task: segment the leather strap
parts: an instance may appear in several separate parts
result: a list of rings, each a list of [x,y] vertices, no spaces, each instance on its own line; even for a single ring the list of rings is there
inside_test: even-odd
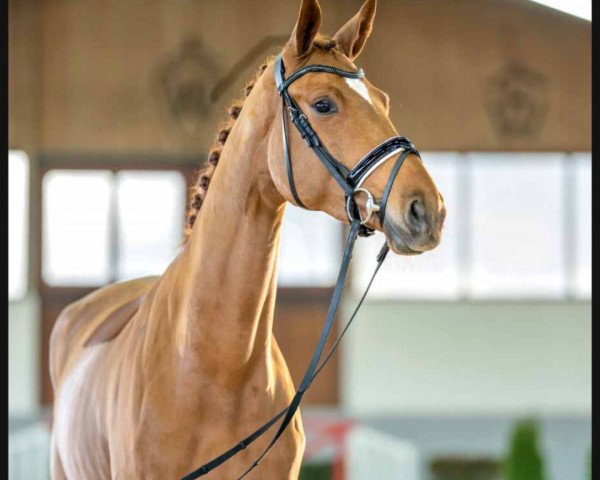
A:
[[[412,143],[405,137],[396,136],[388,139],[376,147],[364,156],[355,166],[350,172],[347,178],[348,182],[355,188],[360,186],[369,175],[374,172],[377,168],[394,155],[404,150],[409,150],[418,154]]]
[[[291,83],[307,73],[315,72],[328,73],[347,78],[359,79],[364,78],[364,71],[360,69],[354,72],[341,69],[331,66],[314,64],[303,67],[292,74],[285,80],[282,75],[281,78],[277,78],[277,72],[282,70],[279,66],[283,65],[281,53],[275,60],[277,87],[280,93],[288,88]]]
[[[286,170],[288,179],[288,183],[290,188],[291,193],[298,206],[307,209],[307,208],[300,198],[297,192],[294,179],[289,149],[287,124],[286,117],[287,111],[285,103],[282,102],[282,127],[283,143],[284,155],[286,166]]]
[[[396,177],[404,161],[409,154],[414,152],[411,150],[404,150],[401,154],[396,161],[388,179],[384,192],[380,201],[380,209],[379,214],[381,227],[383,228],[385,217],[385,213],[388,200],[390,193]]]

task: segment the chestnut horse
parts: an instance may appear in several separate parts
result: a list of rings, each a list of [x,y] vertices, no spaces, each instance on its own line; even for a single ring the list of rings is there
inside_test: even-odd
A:
[[[266,63],[246,90],[245,102],[230,109],[231,122],[222,128],[192,195],[186,244],[162,276],[129,281],[105,287],[68,306],[59,316],[51,337],[50,366],[55,396],[52,450],[52,479],[177,479],[231,447],[287,405],[296,390],[272,332],[280,232],[286,201],[295,204],[286,173],[281,128],[281,100],[275,85],[273,60]],[[288,88],[329,150],[348,168],[352,168],[365,153],[397,133],[389,118],[389,97],[366,80],[314,73],[305,75]],[[384,233],[390,249],[398,254],[414,255],[433,248],[439,243],[445,212],[442,198],[417,155],[409,154],[392,185],[383,226],[375,214],[367,225]],[[288,73],[315,62],[351,71],[372,29],[376,0],[371,0],[331,38],[317,35],[322,15],[317,0],[303,0],[295,28],[281,54]],[[343,222],[348,222],[343,192],[293,128],[288,134],[297,194],[308,209],[322,211]],[[278,443],[248,478],[281,480],[298,478],[305,443],[301,420],[298,412]],[[266,446],[270,438],[262,438],[206,476],[212,479],[236,479]],[[394,161],[385,163],[364,182],[377,199],[381,197]]]

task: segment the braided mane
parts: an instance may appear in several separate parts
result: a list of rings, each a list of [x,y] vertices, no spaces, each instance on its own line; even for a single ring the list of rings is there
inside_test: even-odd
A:
[[[262,74],[267,67],[272,58],[268,58],[254,75],[251,80],[247,82],[244,88],[244,98],[235,100],[227,111],[228,119],[220,124],[215,140],[209,151],[208,157],[199,170],[196,179],[189,192],[189,203],[184,235],[184,243],[190,234],[203,202],[207,194],[211,179],[218,164],[222,149],[225,144],[230,132],[242,109],[245,99],[249,95],[253,88],[256,81]]]
[[[247,82],[243,91],[245,97],[234,101],[227,111],[228,119],[220,124],[215,140],[209,151],[208,157],[199,170],[196,179],[190,189],[189,194],[189,200],[187,218],[185,226],[183,244],[188,239],[207,193],[211,179],[218,164],[222,149],[226,142],[232,127],[240,114],[245,100],[253,89],[255,83],[273,60],[273,55],[266,59],[250,81]],[[336,45],[335,41],[319,34],[313,43],[314,47],[325,51],[331,51]]]

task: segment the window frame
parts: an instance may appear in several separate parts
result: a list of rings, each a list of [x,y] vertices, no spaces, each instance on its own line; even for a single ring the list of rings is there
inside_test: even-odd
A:
[[[124,154],[72,154],[47,153],[39,155],[39,168],[36,177],[36,218],[32,219],[36,225],[36,240],[35,244],[36,268],[35,277],[37,281],[38,290],[45,293],[54,292],[83,292],[92,291],[103,286],[104,284],[79,286],[75,285],[68,285],[56,286],[47,284],[43,277],[42,265],[43,259],[43,195],[42,186],[44,175],[53,170],[108,170],[114,175],[121,171],[176,171],[182,174],[188,187],[194,179],[200,162],[196,155]],[[108,258],[111,263],[109,283],[116,280],[116,273],[112,258]],[[114,243],[113,236],[117,234],[112,231],[110,243]],[[182,220],[185,221],[185,211],[182,211]]]
[[[125,170],[133,170],[154,171],[158,170],[177,171],[183,174],[187,187],[191,186],[206,155],[188,153],[184,154],[128,153],[100,153],[44,152],[37,155],[35,169],[30,169],[30,222],[29,247],[30,255],[29,270],[30,287],[34,285],[38,291],[47,293],[51,291],[67,293],[80,292],[84,295],[102,286],[53,286],[45,283],[42,273],[43,250],[42,179],[47,172],[57,169],[90,170],[110,170],[113,174]],[[287,301],[306,303],[314,299],[319,301],[331,295],[335,286],[299,286],[278,286],[278,295],[284,296]],[[343,224],[340,236],[340,250],[342,253],[347,231],[347,226]]]
[[[32,289],[33,284],[32,267],[32,262],[29,254],[32,244],[32,227],[31,223],[32,201],[32,193],[33,189],[32,180],[32,167],[33,163],[31,157],[24,148],[9,148],[7,153],[8,155],[7,161],[10,162],[10,156],[11,152],[22,152],[26,158],[25,175],[26,183],[24,187],[24,199],[26,203],[25,210],[25,218],[23,219],[24,235],[23,241],[24,255],[25,256],[23,274],[25,275],[24,290],[20,295],[11,297],[10,288],[8,291],[8,298],[9,304],[16,304],[25,301]],[[10,204],[8,213],[10,214]]]

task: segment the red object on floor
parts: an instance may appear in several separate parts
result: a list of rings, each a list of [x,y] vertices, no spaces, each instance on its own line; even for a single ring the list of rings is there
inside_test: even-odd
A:
[[[344,468],[345,462],[345,444],[344,439],[348,432],[355,424],[354,420],[344,419],[331,420],[320,418],[312,417],[307,419],[305,427],[307,434],[307,445],[304,456],[304,460],[309,460],[325,448],[331,445],[334,449],[332,461],[332,476],[333,480],[345,480],[345,474]]]

